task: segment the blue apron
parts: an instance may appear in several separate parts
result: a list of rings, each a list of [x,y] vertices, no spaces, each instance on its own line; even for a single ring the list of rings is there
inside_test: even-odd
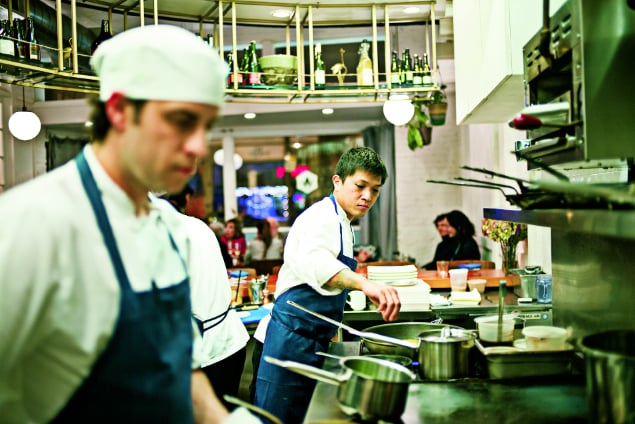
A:
[[[318,293],[306,283],[288,290],[276,299],[271,319],[268,325],[261,360],[259,365],[254,403],[275,415],[286,424],[301,423],[307,411],[316,381],[265,361],[263,357],[268,356],[283,360],[291,360],[318,367],[322,366],[324,358],[315,354],[319,351],[326,352],[330,341],[337,331],[336,327],[286,303],[290,300],[338,321],[342,320],[348,290],[334,296],[325,296]],[[340,223],[340,251],[337,259],[355,271],[358,261],[343,254],[342,227]],[[337,214],[337,207],[332,194],[330,198]]]
[[[135,293],[131,287],[97,186],[82,151],[76,159],[83,186],[90,201],[117,277],[121,293],[119,313],[113,334],[107,346],[94,365],[88,377],[81,385],[53,422],[116,423],[189,423],[193,422],[191,391],[192,328],[189,285],[188,278],[178,284],[159,290],[154,282],[150,291]],[[178,255],[178,249],[170,234],[173,249]]]

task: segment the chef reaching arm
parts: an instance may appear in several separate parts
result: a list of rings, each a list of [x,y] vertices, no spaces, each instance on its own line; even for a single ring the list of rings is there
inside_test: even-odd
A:
[[[397,292],[394,288],[368,281],[363,275],[355,273],[356,262],[353,258],[354,239],[351,221],[363,217],[374,204],[387,177],[385,165],[376,152],[369,148],[357,147],[345,152],[339,160],[332,180],[334,189],[332,195],[312,205],[299,216],[290,229],[284,249],[284,261],[278,276],[275,302],[264,340],[263,355],[285,360],[293,360],[316,366],[322,366],[323,357],[316,355],[316,351],[326,351],[330,340],[336,332],[336,328],[288,304],[287,299],[341,322],[348,289],[362,290],[375,305],[385,321],[394,321],[398,316],[400,304]],[[304,418],[315,384],[313,380],[268,363],[264,359],[260,361],[256,385],[255,404],[271,412],[286,423],[300,423]]]
[[[168,204],[148,195],[149,191],[180,192],[195,170],[199,159],[207,155],[207,133],[216,120],[223,100],[227,69],[222,59],[199,38],[178,27],[161,25],[141,27],[126,31],[101,44],[90,61],[100,80],[100,93],[91,116],[93,139],[74,160],[34,180],[0,194],[0,370],[0,423],[84,422],[150,423],[222,422],[228,416],[200,369],[193,351],[194,332],[191,317],[188,271],[184,254],[187,236],[174,210]]]

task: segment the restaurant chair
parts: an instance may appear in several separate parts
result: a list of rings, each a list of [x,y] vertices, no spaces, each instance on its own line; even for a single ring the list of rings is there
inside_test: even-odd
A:
[[[495,264],[493,261],[481,260],[457,260],[453,261],[450,261],[449,266],[450,269],[456,268],[460,265],[467,264],[479,264],[481,265],[481,269],[495,269]]]

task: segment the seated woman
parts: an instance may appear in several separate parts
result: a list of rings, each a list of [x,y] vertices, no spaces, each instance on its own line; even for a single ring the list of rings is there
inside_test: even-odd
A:
[[[435,221],[438,230],[443,239],[437,246],[433,260],[429,263],[423,266],[423,269],[436,270],[436,261],[467,260],[480,260],[481,256],[480,251],[476,242],[473,238],[475,234],[475,227],[469,220],[466,215],[456,209],[446,214],[438,216]],[[444,237],[442,231],[447,231],[447,235]]]
[[[227,221],[225,227],[225,231],[223,235],[220,239],[221,242],[225,243],[234,262],[234,266],[241,264],[243,261],[246,251],[247,244],[238,219],[234,218]]]
[[[259,220],[256,224],[257,232],[257,236],[249,242],[246,252],[246,264],[254,260],[275,259],[282,259],[283,243],[279,237],[273,237],[272,234],[269,222],[266,220]]]

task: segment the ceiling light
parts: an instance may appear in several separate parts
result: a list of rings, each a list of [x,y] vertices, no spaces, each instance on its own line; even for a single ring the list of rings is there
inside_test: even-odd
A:
[[[252,112],[247,112],[249,113],[245,113],[244,116],[245,119],[255,119],[256,115],[256,114]]]
[[[214,153],[213,158],[215,164],[221,166],[225,165],[224,164],[224,151],[223,149],[219,149]],[[233,158],[234,166],[236,170],[240,169],[243,163],[243,159],[242,158],[239,154],[235,153]]]
[[[331,108],[324,108],[326,109],[322,109],[322,114],[326,115],[330,115],[334,113],[334,110]]]
[[[383,112],[386,119],[395,126],[401,126],[407,124],[412,118],[414,114],[414,107],[407,95],[393,95],[390,99],[385,102],[383,106]]]
[[[291,11],[287,10],[280,9],[272,12],[271,11],[271,15],[277,18],[287,18],[291,16]]]
[[[413,14],[419,12],[420,9],[417,7],[407,7],[402,10],[404,14]]]
[[[40,133],[41,127],[41,122],[38,116],[34,112],[27,111],[25,101],[25,89],[23,84],[23,105],[22,110],[16,112],[9,118],[8,125],[10,133],[16,138],[23,141],[27,141],[33,139]]]
[[[299,149],[303,146],[302,145],[300,142],[297,142],[293,143],[292,147],[295,149]]]

